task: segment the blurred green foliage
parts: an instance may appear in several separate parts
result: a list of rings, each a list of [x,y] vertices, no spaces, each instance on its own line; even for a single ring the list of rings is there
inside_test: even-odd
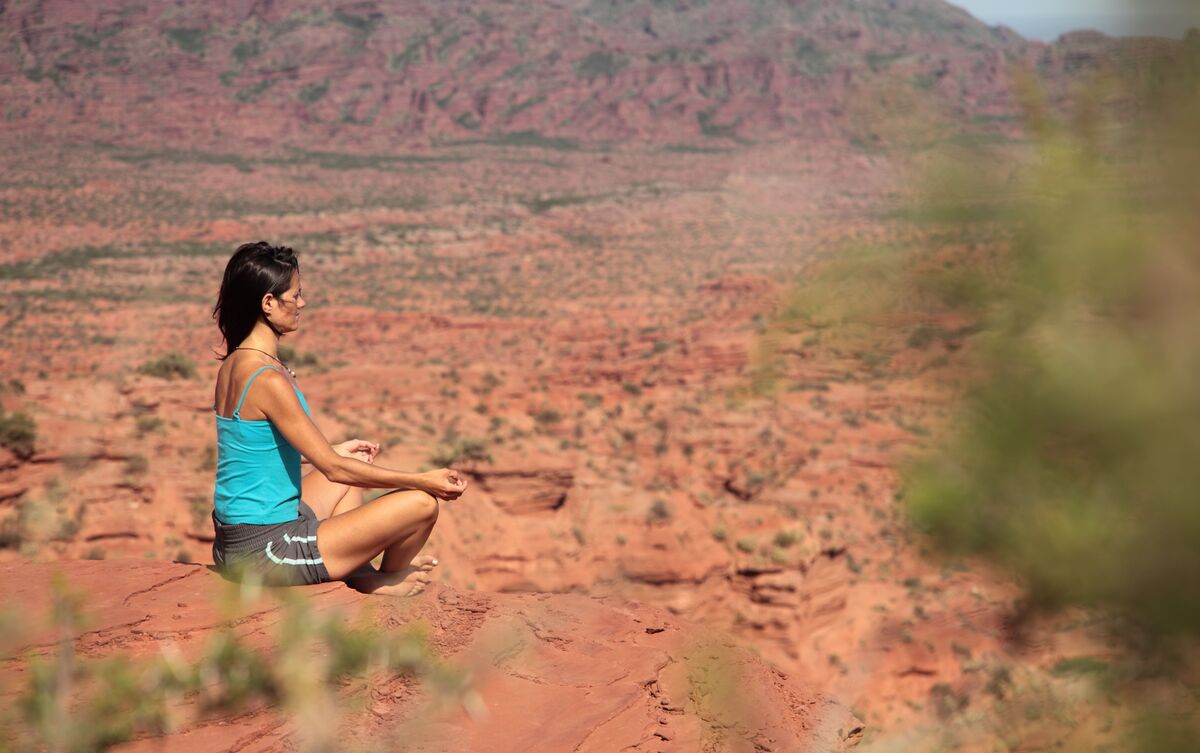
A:
[[[52,626],[55,647],[39,656],[33,648],[24,658],[29,670],[20,674],[25,687],[6,689],[17,701],[0,712],[0,749],[16,751],[50,750],[83,753],[102,750],[144,734],[160,735],[215,714],[237,714],[266,704],[290,716],[295,721],[299,750],[312,753],[345,749],[346,741],[339,738],[338,720],[355,706],[342,689],[349,677],[417,676],[435,697],[456,699],[470,695],[465,673],[440,661],[432,652],[421,623],[399,631],[377,629],[370,609],[353,625],[336,613],[317,615],[304,595],[277,590],[281,613],[269,649],[256,648],[234,629],[255,608],[264,591],[249,578],[227,585],[219,599],[220,622],[200,656],[188,660],[167,641],[153,658],[138,660],[119,653],[96,661],[76,654],[75,640],[87,627],[83,596],[70,590],[60,574],[53,579]],[[43,642],[29,639],[30,626],[0,614],[0,647],[6,656],[16,646]],[[390,742],[381,740],[378,749],[389,749]]]
[[[1084,607],[1111,638],[1112,656],[1064,658],[1043,678],[1024,672],[1009,696],[992,704],[994,740],[1010,749],[1087,724],[1063,718],[1080,699],[1066,699],[1049,681],[1090,683],[1107,701],[1107,748],[1162,753],[1193,750],[1200,731],[1197,651],[1200,626],[1200,472],[1200,66],[1200,33],[1190,32],[1182,42],[1114,45],[1110,64],[1068,100],[1052,102],[1032,74],[1015,74],[1029,142],[947,142],[937,152],[912,154],[912,175],[927,175],[918,206],[883,217],[896,222],[896,241],[843,253],[800,281],[779,317],[762,334],[753,380],[760,393],[775,390],[781,345],[809,333],[804,345],[835,357],[925,352],[939,340],[954,339],[954,369],[968,380],[954,418],[903,471],[903,492],[913,523],[940,553],[978,557],[1007,569],[1024,585],[1028,611]],[[939,712],[958,714],[958,698],[935,698]],[[1020,721],[1003,721],[1022,707]]]
[[[1200,193],[1194,180],[1200,171],[1200,47],[1194,39],[1175,52],[1147,62],[1142,77],[1100,79],[1076,99],[1069,117],[1056,117],[1031,79],[1021,86],[1030,130],[1035,136],[1035,159],[1013,180],[989,188],[1009,208],[1003,220],[1012,232],[1003,274],[992,277],[961,299],[981,311],[984,325],[975,352],[983,378],[969,392],[959,424],[935,456],[914,465],[907,477],[913,520],[949,552],[983,554],[1020,574],[1035,606],[1084,605],[1110,607],[1155,634],[1200,632],[1200,584],[1187,575],[1200,567],[1200,352]]]

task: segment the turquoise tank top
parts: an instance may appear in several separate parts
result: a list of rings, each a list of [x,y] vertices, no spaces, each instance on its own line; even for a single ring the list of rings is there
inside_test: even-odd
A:
[[[301,491],[300,454],[273,425],[268,419],[246,420],[240,418],[240,409],[254,377],[273,366],[264,366],[254,373],[247,382],[231,418],[220,416],[213,405],[216,422],[218,454],[214,498],[214,512],[221,524],[274,524],[290,521],[299,517],[299,504]],[[298,388],[294,388],[306,414],[312,416],[306,400]]]

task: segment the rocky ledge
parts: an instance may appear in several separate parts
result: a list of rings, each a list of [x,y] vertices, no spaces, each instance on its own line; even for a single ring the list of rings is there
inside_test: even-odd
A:
[[[570,594],[494,594],[435,587],[411,599],[361,595],[339,583],[288,589],[312,620],[374,626],[382,634],[397,634],[419,625],[427,650],[462,680],[447,703],[445,691],[405,673],[379,671],[334,682],[328,698],[341,712],[320,705],[280,710],[288,703],[259,700],[225,712],[200,709],[212,696],[202,689],[180,694],[170,705],[166,736],[140,729],[115,749],[126,751],[258,751],[330,749],[521,752],[608,751],[839,751],[857,742],[863,728],[849,712],[797,678],[787,676],[718,632],[679,620],[662,609],[616,599]],[[242,600],[235,615],[219,604],[235,590],[206,565],[130,560],[0,564],[0,604],[18,608],[21,622],[34,629],[10,634],[0,684],[4,696],[0,706],[18,708],[16,696],[27,692],[32,674],[69,648],[52,628],[55,572],[83,601],[84,622],[72,633],[75,667],[118,656],[135,663],[170,660],[182,668],[212,655],[213,638],[226,634],[275,663],[281,638],[296,619],[295,604],[269,594]],[[328,662],[329,647],[313,642],[301,665]],[[323,724],[337,727],[333,748],[312,743],[331,736],[312,732]]]

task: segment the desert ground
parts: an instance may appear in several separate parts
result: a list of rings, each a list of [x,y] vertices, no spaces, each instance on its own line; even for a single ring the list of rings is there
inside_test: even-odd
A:
[[[895,218],[912,193],[880,154],[804,151],[787,144],[699,151],[467,147],[439,150],[410,161],[323,158],[294,164],[212,164],[201,155],[81,149],[44,155],[54,169],[8,173],[5,190],[2,357],[8,410],[26,409],[36,419],[36,448],[25,460],[6,450],[0,492],[9,518],[3,560],[142,559],[210,563],[214,436],[211,392],[221,340],[210,315],[224,262],[239,242],[262,238],[296,247],[308,300],[300,332],[284,340],[319,427],[331,441],[361,437],[384,445],[377,462],[400,468],[461,467],[473,482],[464,498],[447,504],[427,549],[440,557],[439,582],[464,591],[613,595],[657,605],[689,620],[722,627],[774,666],[806,678],[849,705],[875,734],[933,724],[999,697],[1022,672],[1048,682],[1058,662],[1090,644],[1085,626],[1023,642],[1014,632],[1016,585],[980,566],[926,557],[906,526],[896,471],[944,421],[956,384],[960,337],[912,338],[917,322],[874,350],[850,352],[820,330],[777,326],[797,281],[831,255],[856,246],[936,242],[939,229]],[[172,357],[195,370],[163,368]]]

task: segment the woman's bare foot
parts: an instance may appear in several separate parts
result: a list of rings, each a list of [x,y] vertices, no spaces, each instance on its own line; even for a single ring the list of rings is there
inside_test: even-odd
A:
[[[399,571],[391,572],[377,571],[368,563],[345,578],[345,583],[363,593],[397,596],[414,596],[422,592],[430,581],[430,572],[438,562],[433,556],[419,556],[407,567]]]
[[[410,565],[428,573],[438,564],[438,560],[435,557],[427,555],[422,555],[414,558]]]

